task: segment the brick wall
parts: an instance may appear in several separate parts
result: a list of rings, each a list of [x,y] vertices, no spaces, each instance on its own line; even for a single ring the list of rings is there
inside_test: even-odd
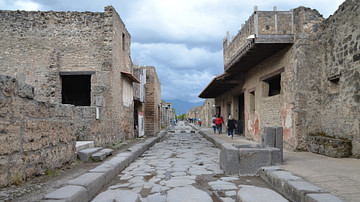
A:
[[[0,75],[0,142],[0,186],[4,186],[24,180],[43,173],[48,169],[56,168],[61,166],[65,163],[76,159],[75,150],[75,108],[71,105],[64,105],[38,101],[33,99],[34,95],[34,88],[27,84],[17,81],[14,77]]]
[[[155,135],[160,131],[161,117],[161,89],[160,82],[156,73],[155,67],[148,66],[147,65],[146,70],[145,101],[145,135],[151,136]]]

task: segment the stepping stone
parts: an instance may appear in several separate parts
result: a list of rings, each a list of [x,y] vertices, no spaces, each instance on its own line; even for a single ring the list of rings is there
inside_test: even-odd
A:
[[[95,161],[103,161],[106,157],[107,156],[106,153],[104,153],[100,151],[98,152],[97,152],[91,155],[92,159]]]
[[[81,161],[89,161],[90,158],[92,154],[93,154],[101,150],[102,149],[104,148],[101,147],[97,147],[99,148],[91,148],[82,150],[78,152],[78,156]]]
[[[76,141],[76,150],[77,152],[85,149],[92,148],[94,147],[94,141]]]

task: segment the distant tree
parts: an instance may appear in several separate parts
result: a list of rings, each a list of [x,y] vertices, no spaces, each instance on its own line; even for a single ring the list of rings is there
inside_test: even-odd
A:
[[[176,117],[181,120],[185,120],[186,118],[186,113],[179,115]]]

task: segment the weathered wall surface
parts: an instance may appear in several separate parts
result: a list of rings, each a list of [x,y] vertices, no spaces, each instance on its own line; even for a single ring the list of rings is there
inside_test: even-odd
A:
[[[152,136],[156,135],[160,130],[161,118],[161,89],[160,82],[156,73],[155,67],[147,66],[146,69],[146,83],[145,87],[146,91],[145,96],[146,101],[145,102],[145,135]]]
[[[211,127],[211,120],[213,116],[214,116],[216,111],[215,110],[215,99],[207,99],[205,100],[200,112],[200,117],[202,121],[202,125],[206,127]]]
[[[60,72],[72,73],[77,72],[93,72],[91,76],[91,105],[87,107],[77,107],[75,115],[82,118],[75,121],[77,140],[95,140],[96,146],[105,146],[115,142],[119,142],[126,138],[133,138],[133,104],[129,105],[133,98],[131,94],[124,90],[124,86],[128,86],[132,84],[124,82],[124,77],[120,71],[132,72],[130,54],[130,42],[131,38],[115,9],[111,6],[105,8],[104,12],[99,13],[89,12],[52,12],[0,11],[0,41],[1,45],[0,58],[2,62],[0,69],[3,74],[13,76],[19,80],[34,86],[35,92],[35,99],[42,101],[47,101],[55,103],[61,103],[61,89],[62,82]],[[96,106],[100,109],[100,120],[95,119]],[[123,97],[127,98],[128,103],[123,103]]]
[[[325,20],[316,10],[300,7],[293,10],[294,32],[294,44],[290,47],[281,51],[254,67],[244,75],[244,84],[241,84],[216,98],[216,106],[221,107],[221,115],[226,115],[230,109],[231,113],[236,114],[237,103],[236,96],[243,92],[245,96],[245,108],[246,130],[245,136],[249,139],[260,141],[261,134],[265,126],[283,126],[284,146],[291,150],[307,150],[335,157],[342,157],[350,155],[360,157],[359,101],[360,97],[360,30],[359,24],[360,16],[359,2],[354,0],[346,0],[334,14]],[[281,91],[279,95],[267,97],[268,85],[259,79],[281,68],[285,68],[281,75]],[[269,25],[269,30],[274,29]],[[226,63],[227,57],[223,56]],[[229,48],[224,46],[224,50]]]
[[[346,139],[352,141],[352,154],[357,157],[360,158],[360,92],[360,2],[355,0],[346,0],[334,14],[324,21],[322,25],[322,37],[320,47],[323,51],[323,61],[322,66],[323,72],[321,76],[322,80],[321,91],[322,102],[320,115],[321,119],[321,131],[311,131],[311,133],[320,132],[333,137]],[[332,77],[338,77],[339,81],[334,80],[330,81]]]
[[[35,175],[43,173],[48,169],[52,169],[61,166],[65,163],[76,159],[75,150],[75,126],[74,121],[75,117],[75,107],[71,105],[54,104],[52,103],[33,100],[34,96],[34,88],[31,86],[22,82],[18,82],[15,78],[7,76],[0,76],[0,173],[0,186],[6,186],[13,183],[20,182]]]

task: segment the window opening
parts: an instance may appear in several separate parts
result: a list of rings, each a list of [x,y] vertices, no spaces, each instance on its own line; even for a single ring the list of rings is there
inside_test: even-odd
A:
[[[267,83],[269,87],[268,96],[271,97],[269,96],[274,96],[280,94],[281,88],[281,78],[280,74],[278,75],[273,77],[263,81]]]
[[[122,33],[122,50],[125,51],[125,33]]]
[[[91,100],[90,101],[91,81],[91,75],[61,75],[62,83],[62,103],[65,104],[71,104],[77,106],[90,106]]]
[[[329,79],[330,83],[330,93],[333,94],[339,93],[340,89],[340,85],[339,84],[340,78],[339,77],[335,78]]]

